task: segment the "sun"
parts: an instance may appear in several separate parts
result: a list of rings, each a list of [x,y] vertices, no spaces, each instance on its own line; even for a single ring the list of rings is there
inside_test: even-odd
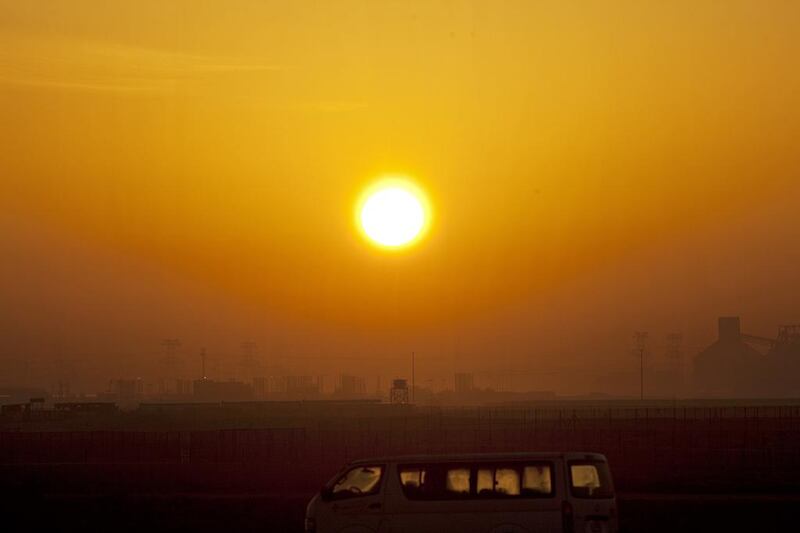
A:
[[[418,241],[425,232],[430,222],[430,211],[427,198],[423,191],[409,179],[402,177],[388,177],[380,180],[366,190],[357,205],[356,213],[358,226],[368,239],[380,247],[390,249],[404,248]]]

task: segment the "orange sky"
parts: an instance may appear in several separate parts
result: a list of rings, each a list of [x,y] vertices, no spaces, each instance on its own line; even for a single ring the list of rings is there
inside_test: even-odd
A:
[[[800,321],[797,284],[800,145],[800,4],[793,2],[544,2],[448,1],[138,2],[0,0],[0,244],[5,252],[0,268],[1,322],[9,362],[30,353],[102,362],[117,374],[140,372],[165,337],[181,337],[190,355],[206,345],[220,354],[235,353],[242,338],[254,338],[288,368],[308,372],[312,353],[316,372],[334,373],[340,370],[397,373],[396,356],[416,348],[432,373],[496,370],[530,372],[532,387],[570,390],[625,388],[596,377],[630,365],[625,350],[632,330],[649,328],[655,337],[680,329],[694,348],[711,339],[717,314],[742,314],[745,329],[769,336],[780,322]],[[397,171],[409,173],[428,191],[438,218],[424,242],[400,255],[366,247],[352,227],[353,201],[375,175]],[[373,358],[349,370],[342,355]],[[538,367],[559,372],[553,379],[533,375]]]

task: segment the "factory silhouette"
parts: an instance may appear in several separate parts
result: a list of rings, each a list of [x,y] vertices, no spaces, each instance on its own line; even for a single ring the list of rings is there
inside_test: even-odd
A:
[[[800,325],[781,325],[775,338],[768,338],[742,333],[740,317],[719,317],[718,340],[703,350],[695,357],[693,365],[693,388],[697,396],[730,397],[796,397],[800,395]]]

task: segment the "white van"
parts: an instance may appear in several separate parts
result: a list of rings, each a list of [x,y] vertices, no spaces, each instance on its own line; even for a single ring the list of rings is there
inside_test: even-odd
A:
[[[488,533],[617,533],[616,496],[606,458],[597,453],[501,453],[501,454],[397,456],[355,461],[343,468],[307,505],[305,529],[307,533],[436,533],[447,531]]]

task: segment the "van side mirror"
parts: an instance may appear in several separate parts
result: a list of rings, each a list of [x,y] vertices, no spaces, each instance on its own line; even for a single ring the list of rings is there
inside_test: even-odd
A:
[[[332,498],[333,493],[331,488],[326,486],[323,486],[320,490],[320,498],[324,501],[330,501]]]

